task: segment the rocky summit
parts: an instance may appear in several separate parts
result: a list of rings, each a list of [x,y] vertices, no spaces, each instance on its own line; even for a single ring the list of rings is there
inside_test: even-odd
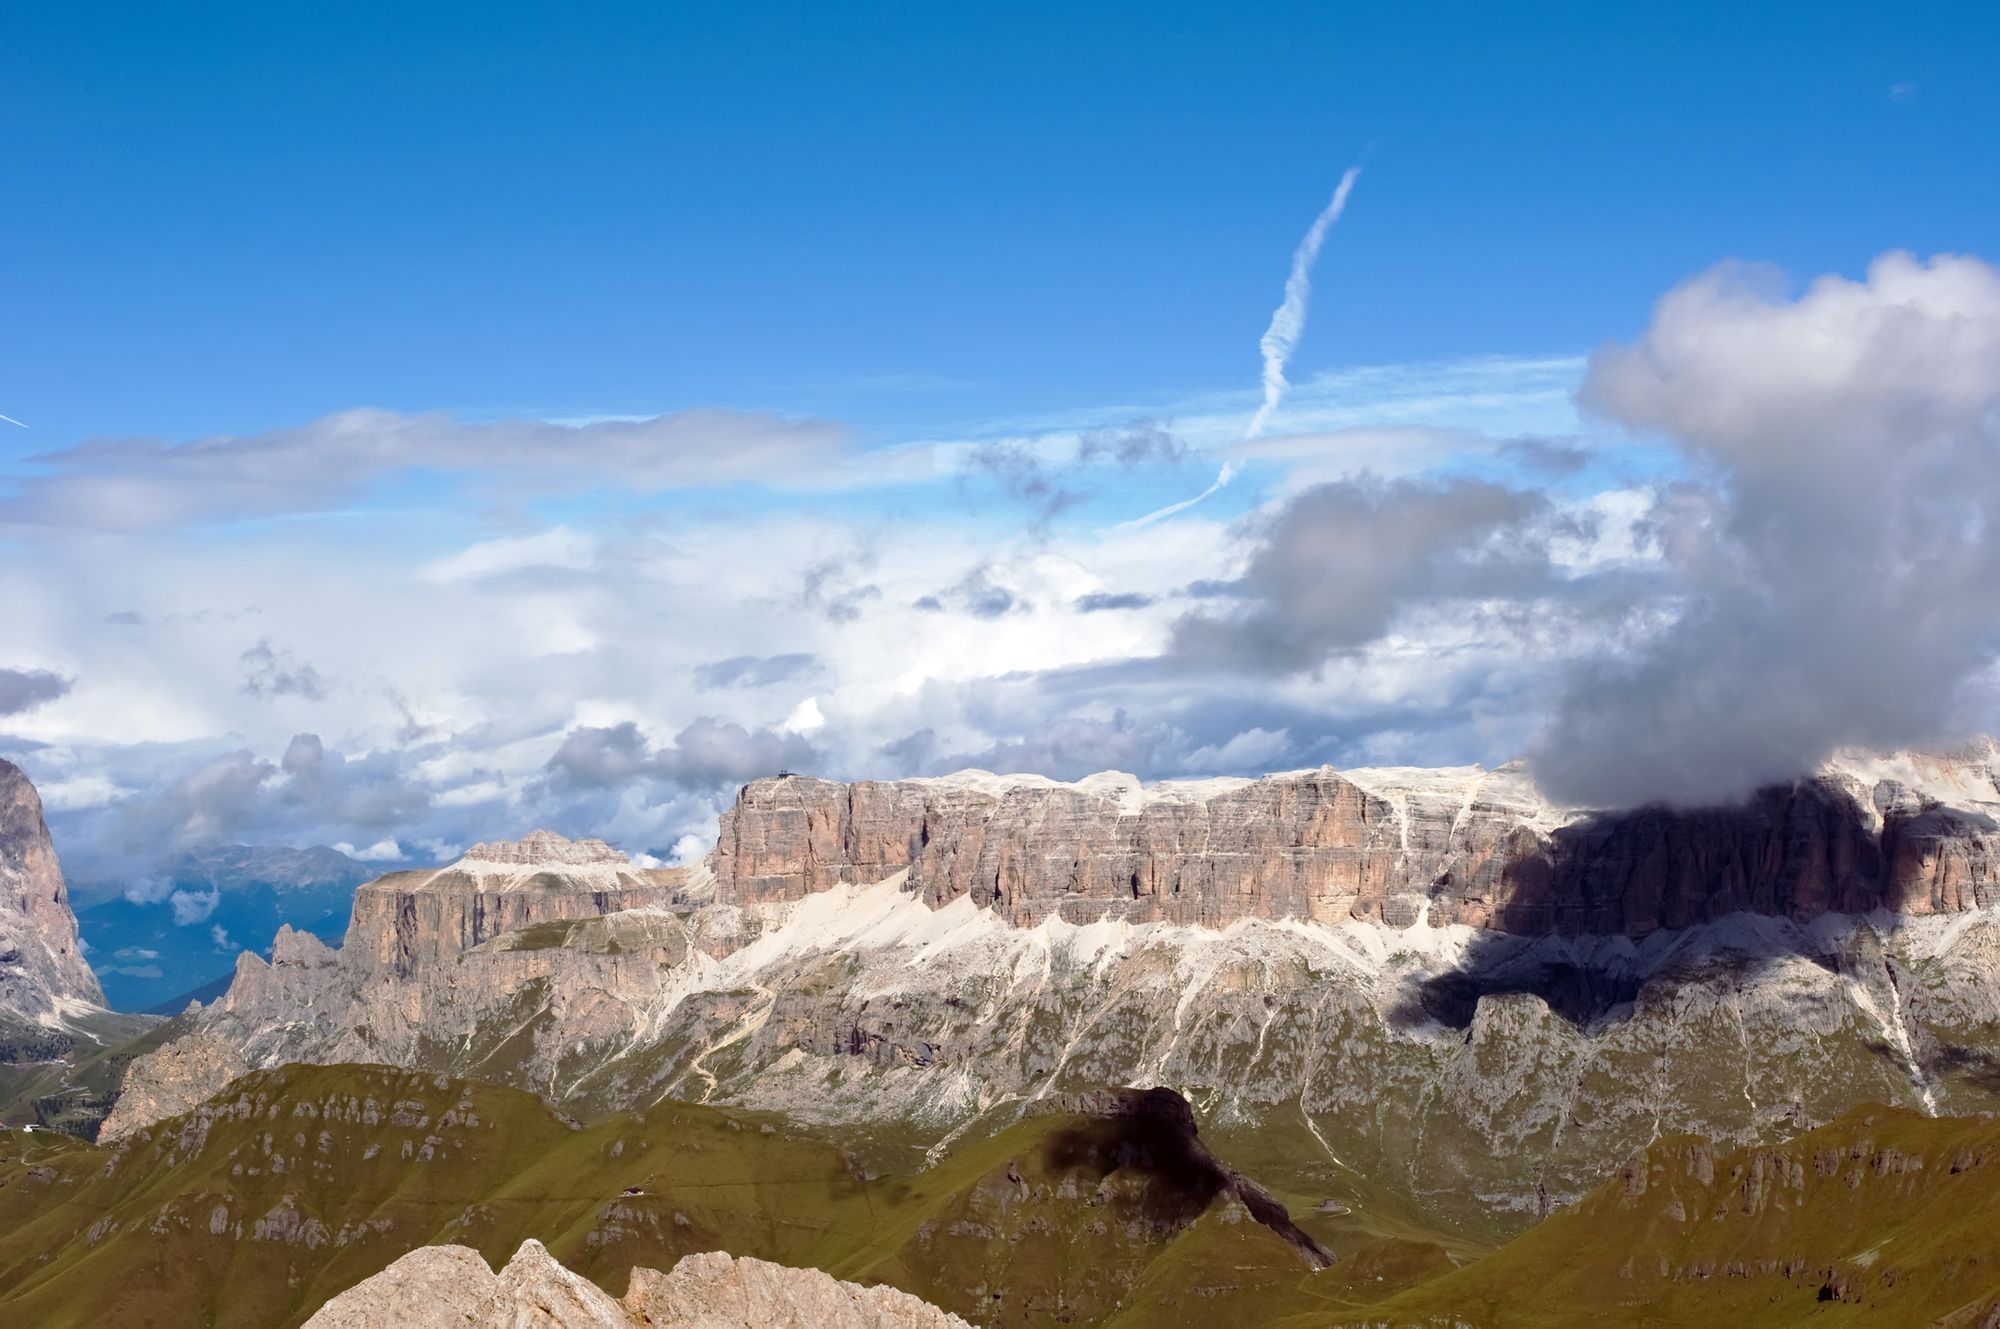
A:
[[[1337,1195],[1376,1185],[1455,1222],[1505,1232],[1581,1195],[1648,1141],[1686,1131],[1738,1147],[1770,1142],[1871,1101],[1942,1113],[2000,1109],[2000,914],[1994,913],[1995,751],[1987,744],[1955,754],[1844,754],[1816,775],[1733,807],[1604,815],[1549,806],[1520,769],[1310,771],[1259,779],[1143,787],[1121,775],[1068,783],[980,774],[855,786],[784,776],[745,787],[703,866],[638,870],[608,850],[543,835],[362,888],[343,947],[281,932],[268,962],[246,953],[228,994],[179,1023],[176,1042],[134,1063],[110,1135],[186,1109],[248,1068],[364,1060],[494,1079],[595,1110],[676,1098],[762,1109],[931,1158],[1060,1096],[1116,1085],[1168,1084],[1191,1100],[1219,1139],[1271,1142],[1286,1184]]]
[[[306,1329],[376,1329],[393,1324],[410,1329],[457,1329],[461,1326],[531,1325],[547,1329],[633,1329],[642,1325],[667,1329],[972,1329],[965,1321],[894,1289],[859,1287],[815,1270],[789,1268],[753,1258],[735,1259],[723,1251],[685,1256],[668,1274],[644,1267],[632,1269],[630,1290],[621,1303],[559,1264],[537,1240],[529,1239],[497,1274],[474,1249],[450,1245],[421,1247],[325,1305],[306,1322]]]

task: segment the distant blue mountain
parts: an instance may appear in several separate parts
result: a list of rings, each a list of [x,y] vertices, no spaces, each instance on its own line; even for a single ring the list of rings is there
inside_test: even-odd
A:
[[[181,1006],[196,989],[212,989],[231,972],[241,949],[264,951],[282,923],[337,943],[346,929],[355,887],[377,875],[377,870],[327,846],[306,848],[230,845],[191,851],[172,862],[160,883],[78,911],[80,930],[108,1001],[118,1010],[143,1011],[166,1005]]]

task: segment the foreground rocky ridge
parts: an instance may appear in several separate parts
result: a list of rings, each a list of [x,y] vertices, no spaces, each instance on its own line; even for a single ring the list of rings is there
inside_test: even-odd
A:
[[[398,874],[362,889],[343,948],[282,932],[268,964],[246,954],[227,996],[188,1018],[190,1035],[134,1067],[113,1135],[182,1109],[251,1066],[369,1060],[492,1078],[595,1109],[671,1098],[753,1106],[942,1152],[1059,1095],[1106,1085],[1160,1083],[1182,1090],[1223,1137],[1286,1139],[1288,1181],[1332,1195],[1364,1178],[1466,1222],[1516,1226],[1579,1194],[1649,1140],[1682,1131],[1743,1145],[1772,1141],[1872,1100],[1933,1112],[2000,1109],[2000,921],[1993,904],[1994,762],[1991,746],[1957,757],[1843,758],[1820,776],[1735,809],[1598,818],[1543,807],[1518,771],[1320,773],[1140,790],[1118,776],[1068,785],[980,776],[852,788],[788,777],[746,787],[706,867],[643,874],[549,836],[431,874]]]
[[[619,1302],[558,1263],[540,1242],[529,1239],[497,1274],[474,1249],[452,1245],[421,1247],[331,1301],[306,1322],[306,1329],[378,1329],[389,1324],[411,1329],[457,1329],[470,1325],[532,1325],[549,1329],[632,1329],[642,1325],[668,1329],[971,1329],[967,1322],[892,1288],[863,1288],[812,1269],[797,1269],[721,1252],[687,1255],[667,1274],[644,1267],[633,1269],[629,1293]]]

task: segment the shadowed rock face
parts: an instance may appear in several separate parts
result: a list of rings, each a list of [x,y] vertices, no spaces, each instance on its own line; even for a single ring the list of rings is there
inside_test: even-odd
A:
[[[1956,912],[2000,901],[2000,799],[1990,747],[1952,757],[1907,759],[1928,764],[1882,771],[1858,759],[1832,762],[1817,778],[1767,790],[1741,807],[1589,814],[1546,805],[1520,768],[1335,772],[1331,768],[1256,779],[1142,786],[1110,774],[1074,784],[972,773],[935,780],[844,784],[793,776],[750,783],[723,818],[712,864],[719,899],[743,904],[798,899],[841,882],[875,881],[907,868],[909,888],[937,908],[963,896],[1025,927],[1053,914],[1075,923],[1105,919],[1225,926],[1242,918],[1455,923],[1525,935],[1642,936],[1747,911],[1805,922],[1828,912]]]
[[[76,923],[61,870],[43,818],[40,797],[23,772],[11,764],[0,760],[0,1023],[46,1024],[59,1020],[62,1001],[102,1005],[103,998],[97,980],[80,952]]]

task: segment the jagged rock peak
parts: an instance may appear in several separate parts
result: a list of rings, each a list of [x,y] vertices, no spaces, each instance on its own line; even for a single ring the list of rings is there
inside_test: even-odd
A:
[[[635,1267],[622,1303],[564,1267],[537,1241],[529,1238],[497,1275],[472,1248],[448,1245],[419,1248],[327,1303],[306,1324],[306,1329],[373,1329],[392,1324],[404,1329],[457,1329],[478,1325],[532,1325],[548,1329],[634,1329],[637,1325],[686,1329],[774,1329],[781,1326],[812,1326],[816,1329],[970,1329],[966,1322],[901,1291],[842,1282],[818,1270],[794,1268],[717,1252],[685,1256],[669,1274]]]
[[[479,843],[471,847],[455,866],[462,868],[478,868],[491,865],[514,868],[541,867],[628,866],[630,858],[601,839],[591,838],[572,840],[553,832],[538,829],[515,841],[496,841]]]

